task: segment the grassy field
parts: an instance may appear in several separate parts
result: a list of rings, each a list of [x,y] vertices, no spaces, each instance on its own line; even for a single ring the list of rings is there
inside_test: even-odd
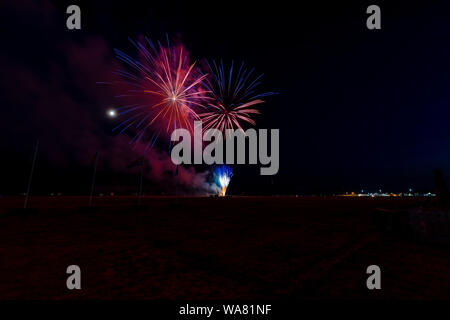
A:
[[[450,299],[450,251],[448,247],[416,242],[411,239],[387,235],[376,229],[371,220],[376,208],[406,208],[416,205],[415,199],[369,199],[333,197],[252,197],[196,198],[145,197],[142,202],[145,208],[136,208],[135,197],[96,197],[93,204],[99,208],[98,212],[77,211],[78,207],[85,206],[89,200],[84,197],[33,197],[29,205],[39,210],[28,215],[8,209],[20,208],[24,198],[0,198],[0,299],[246,299],[354,299]],[[66,285],[66,267],[73,264],[79,265],[82,271],[82,290],[67,290]],[[366,267],[373,264],[380,265],[382,273],[381,282],[382,289],[370,291],[366,287]]]

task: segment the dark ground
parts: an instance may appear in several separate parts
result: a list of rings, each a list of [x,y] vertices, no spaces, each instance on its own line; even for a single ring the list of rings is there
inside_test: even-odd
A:
[[[406,238],[389,236],[376,230],[370,219],[376,208],[404,208],[416,205],[416,199],[382,199],[291,197],[182,198],[176,202],[174,198],[145,198],[142,202],[149,207],[145,211],[133,209],[137,199],[129,197],[104,197],[94,199],[94,204],[102,208],[98,213],[77,212],[76,208],[87,204],[87,197],[35,197],[30,200],[30,207],[40,208],[37,213],[26,216],[8,213],[8,208],[21,207],[24,198],[12,198],[0,198],[0,299],[157,299],[299,299],[306,298],[421,299],[450,299],[450,249],[445,246],[422,243]],[[66,267],[73,264],[80,265],[82,272],[82,290],[67,290],[66,285]],[[366,287],[366,267],[372,264],[381,266],[381,290],[369,291]]]

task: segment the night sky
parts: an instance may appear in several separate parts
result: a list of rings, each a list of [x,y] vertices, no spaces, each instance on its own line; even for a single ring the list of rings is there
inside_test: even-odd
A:
[[[115,66],[114,47],[131,53],[132,47],[128,39],[145,35],[155,40],[180,39],[189,51],[192,60],[205,59],[242,60],[264,75],[263,88],[280,94],[269,97],[256,118],[257,128],[280,129],[280,171],[274,178],[259,176],[259,166],[235,166],[235,173],[229,188],[229,194],[323,194],[365,190],[405,191],[409,188],[428,191],[433,189],[432,169],[439,168],[450,176],[450,130],[448,125],[450,108],[450,3],[424,1],[420,3],[384,1],[335,2],[311,1],[314,5],[304,2],[248,3],[244,6],[243,1],[192,3],[140,1],[3,1],[0,5],[0,27],[1,39],[0,63],[1,73],[0,194],[17,194],[25,191],[34,145],[38,138],[40,143],[33,193],[85,194],[89,192],[92,157],[100,149],[98,192],[134,192],[139,169],[126,167],[137,156],[124,137],[117,137],[112,131],[113,124],[104,111],[115,104],[112,92],[95,83],[109,78]],[[173,186],[172,169],[162,161],[148,168],[145,190],[147,194],[169,193]],[[66,29],[66,7],[76,3],[82,8],[82,30]],[[382,15],[382,30],[366,29],[366,7],[371,4],[380,5]],[[193,168],[185,170],[184,180],[196,174]],[[187,179],[183,191],[190,192]]]

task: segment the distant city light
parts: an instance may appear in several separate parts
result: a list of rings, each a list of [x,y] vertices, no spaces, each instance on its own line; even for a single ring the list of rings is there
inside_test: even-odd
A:
[[[429,192],[423,193],[418,193],[408,192],[403,193],[385,192],[376,192],[364,191],[362,188],[361,193],[349,192],[345,192],[345,194],[339,194],[336,196],[355,197],[435,197],[436,195],[437,194]]]

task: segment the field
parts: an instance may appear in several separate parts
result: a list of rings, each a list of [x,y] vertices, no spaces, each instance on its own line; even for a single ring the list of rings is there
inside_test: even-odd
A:
[[[447,246],[417,242],[410,238],[385,233],[376,228],[372,220],[377,208],[406,208],[416,205],[415,199],[368,199],[333,197],[256,197],[194,198],[145,197],[139,208],[134,197],[95,197],[94,205],[99,211],[76,210],[89,202],[86,197],[35,197],[30,199],[30,205],[37,211],[25,212],[9,210],[23,205],[23,197],[0,198],[0,299],[267,299],[450,299],[450,250]],[[67,290],[66,285],[66,267],[73,264],[80,266],[82,273],[82,290]],[[381,267],[381,290],[368,290],[366,286],[366,268],[373,263]]]

